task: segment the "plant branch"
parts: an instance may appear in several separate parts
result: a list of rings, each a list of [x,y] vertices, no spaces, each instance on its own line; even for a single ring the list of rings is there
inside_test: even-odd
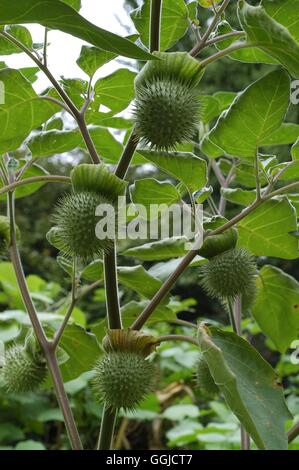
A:
[[[253,45],[252,44],[248,44],[244,42],[239,42],[218,52],[205,59],[203,59],[200,63],[201,67],[203,68],[221,58],[225,57],[225,56],[241,49],[246,48],[253,47]]]
[[[43,63],[46,68],[47,66],[47,55],[48,37],[48,31],[49,31],[47,27],[46,26],[44,33],[44,39],[43,56]]]
[[[74,118],[77,122],[83,137],[91,158],[94,163],[100,163],[100,160],[92,140],[89,133],[84,117],[81,113],[77,108],[71,99],[58,82],[44,63],[40,60],[23,44],[15,38],[8,33],[0,29],[0,34],[19,48],[28,55],[43,72],[47,77],[63,100],[72,114]]]
[[[216,10],[214,17],[211,22],[205,33],[203,35],[200,41],[194,47],[190,52],[190,55],[194,57],[198,55],[200,51],[204,48],[212,32],[214,31],[218,24],[221,18],[222,13],[223,13],[228,5],[230,0],[224,0],[220,7],[219,8],[217,12]]]
[[[288,442],[291,443],[299,434],[299,420],[288,432]]]
[[[216,43],[223,41],[232,37],[240,38],[245,35],[245,32],[243,31],[231,31],[233,32],[226,33],[222,35],[217,36],[211,39],[207,40],[204,47],[210,46]]]
[[[108,408],[104,405],[102,417],[101,428],[97,448],[97,450],[111,450],[113,443],[113,438],[115,426],[116,421],[117,411],[110,408]]]
[[[161,18],[162,4],[162,0],[151,0],[150,23],[150,52],[159,51],[160,49],[160,36]]]
[[[136,135],[134,127],[129,137],[125,146],[122,154],[116,169],[115,171],[115,175],[122,179],[126,177],[127,172],[135,151],[137,147],[138,143],[138,138]]]
[[[57,175],[44,175],[46,176],[41,176],[31,177],[20,180],[15,181],[6,186],[2,187],[0,190],[0,195],[13,191],[19,187],[24,186],[31,184],[42,182],[49,183],[47,182],[54,183],[65,183],[70,184],[72,180],[68,177]]]
[[[48,340],[45,334],[29,292],[21,261],[17,244],[16,228],[14,212],[14,194],[9,191],[8,198],[8,203],[11,228],[11,246],[10,248],[11,258],[21,295],[32,325],[34,331],[41,348],[44,352],[48,367],[53,383],[58,402],[64,417],[64,420],[73,450],[82,450],[82,445],[66,393],[65,392],[63,382],[55,354],[55,351],[51,348],[51,344]]]
[[[112,329],[118,329],[122,328],[122,324],[121,320],[119,300],[118,287],[117,277],[116,256],[116,250],[114,244],[114,249],[108,254],[104,256],[104,272],[105,282],[106,298],[107,312],[109,328]]]
[[[256,187],[256,199],[259,200],[261,199],[261,187],[259,173],[259,165],[258,150],[256,150],[255,159],[255,169]]]

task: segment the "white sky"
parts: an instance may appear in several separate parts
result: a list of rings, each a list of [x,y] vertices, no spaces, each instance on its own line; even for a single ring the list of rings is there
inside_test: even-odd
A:
[[[48,66],[55,77],[64,76],[68,78],[87,78],[83,71],[76,65],[76,59],[78,58],[83,41],[58,31],[49,31],[49,38],[50,45],[48,49]],[[82,0],[82,7],[80,14],[96,25],[125,37],[128,33],[122,24],[129,26],[134,32],[134,27],[127,13],[123,7],[123,0]],[[9,67],[29,67],[35,65],[24,53],[7,56],[0,56],[0,60],[4,61]],[[38,25],[24,25],[29,28],[32,34],[34,43],[43,43],[44,28]],[[115,61],[104,66],[99,73],[101,77],[113,72],[117,67]],[[35,86],[39,91],[47,87],[49,83],[42,73],[39,73],[39,79]]]

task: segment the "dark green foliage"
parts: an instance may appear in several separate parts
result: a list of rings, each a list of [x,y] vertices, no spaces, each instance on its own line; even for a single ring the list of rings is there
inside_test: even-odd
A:
[[[219,394],[219,389],[214,380],[212,376],[207,363],[201,354],[196,365],[196,384],[201,393],[205,399],[211,399],[215,397],[215,396]]]

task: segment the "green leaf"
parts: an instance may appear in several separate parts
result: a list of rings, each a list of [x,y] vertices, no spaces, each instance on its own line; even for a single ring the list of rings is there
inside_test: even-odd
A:
[[[39,183],[33,183],[19,187],[15,192],[15,198],[20,199],[25,197],[31,195],[37,191],[46,183],[41,182]],[[27,178],[39,176],[43,176],[48,175],[48,172],[39,165],[33,165],[26,170],[25,170],[21,178],[22,180]],[[0,200],[6,200],[7,196],[8,195],[4,194],[0,196]],[[2,180],[0,180],[0,188],[4,187],[3,186]]]
[[[254,7],[250,5],[244,0],[240,0],[238,4],[238,13],[241,25],[247,34],[247,42],[259,48],[276,59],[295,77],[299,77],[299,46],[287,29],[268,15],[265,9],[261,6]]]
[[[81,133],[78,129],[76,129],[69,131],[63,131],[55,130],[37,133],[29,140],[27,144],[32,153],[32,157],[46,157],[71,151],[77,148],[86,149]],[[95,127],[90,129],[90,133],[96,148],[100,156],[104,158],[106,162],[113,163],[117,162],[122,151],[122,146],[113,136],[108,130],[100,127]]]
[[[199,341],[202,352],[214,379],[223,394],[228,405],[251,436],[259,449],[274,450],[280,450],[287,449],[287,436],[284,429],[285,421],[291,417],[285,403],[282,389],[277,380],[274,370],[248,342],[234,333],[224,332],[217,328],[209,328],[201,327],[199,331]]]
[[[231,105],[237,94],[233,92],[225,92],[221,91],[216,93],[213,95],[202,95],[200,98],[201,108],[200,113],[201,119],[204,123],[208,123],[218,116],[226,109]]]
[[[5,103],[0,106],[0,153],[4,153],[18,148],[33,129],[35,129],[47,120],[60,109],[57,105],[44,100],[40,100],[31,85],[19,71],[7,68],[0,70],[0,82],[3,82],[5,94],[4,93]]]
[[[163,51],[168,49],[172,46],[186,33],[189,26],[188,20],[189,16],[188,8],[183,0],[163,0],[162,4],[161,27],[160,49]],[[131,17],[138,32],[139,32],[142,43],[147,47],[149,46],[149,38],[150,6],[150,0],[144,0],[143,4],[138,8],[131,12]]]
[[[181,200],[181,196],[180,194],[173,184],[169,183],[165,181],[160,182],[160,181],[150,178],[146,178],[144,179],[136,180],[134,184],[130,186],[130,193],[132,202],[136,205],[140,204],[141,205],[145,206],[148,216],[156,216],[156,208],[152,207],[154,205],[158,206],[163,204],[170,206],[175,203]]]
[[[88,21],[77,13],[74,9],[58,0],[21,0],[0,0],[0,24],[33,23],[37,23],[49,28],[58,30],[70,34],[99,48],[120,55],[141,60],[147,60],[154,59],[154,56],[146,52],[130,41],[115,34],[98,27]]]
[[[291,151],[291,155],[294,160],[299,160],[299,136],[298,138],[292,147]]]
[[[256,301],[252,309],[253,314],[263,333],[270,338],[281,353],[285,353],[290,346],[293,340],[298,339],[299,329],[299,283],[292,277],[276,267],[272,266],[266,265],[260,271],[257,283],[258,288]]]
[[[187,239],[183,237],[174,238],[164,239],[160,241],[149,243],[136,247],[127,249],[126,251],[122,252],[122,255],[136,257],[141,260],[147,261],[160,260],[165,260],[183,256],[187,253],[186,247]]]
[[[81,8],[81,0],[60,0],[64,3],[65,3],[77,11],[79,11]]]
[[[254,63],[260,63],[277,64],[278,62],[272,57],[268,54],[261,50],[255,47],[250,48],[248,47],[229,54],[229,57],[235,60],[243,62]],[[234,31],[230,24],[226,21],[222,21],[218,26],[217,31],[217,35],[223,35]],[[233,44],[236,44],[236,38],[232,37],[217,43],[217,49],[222,50],[228,47]]]
[[[202,145],[202,149],[209,157],[214,158],[218,157],[224,154],[240,157],[254,157],[257,149],[273,132],[281,126],[289,104],[290,86],[289,78],[286,72],[282,70],[276,70],[255,82],[238,95],[228,110],[221,115],[216,125],[204,139]]]
[[[27,47],[27,48],[32,49],[33,44],[31,35],[28,29],[23,26],[17,25],[12,25],[7,28],[6,32],[15,38]],[[4,37],[0,36],[0,55],[9,55],[15,53],[21,53],[22,51],[20,48],[9,41]]]
[[[221,193],[225,199],[233,203],[238,204],[243,206],[247,206],[254,202],[256,198],[256,191],[245,190],[241,188],[221,188]]]
[[[279,180],[282,181],[290,181],[294,180],[298,181],[299,179],[299,160],[293,160],[295,161],[282,163],[271,168],[271,173],[274,175],[279,171],[283,170],[283,173],[280,175]]]
[[[83,45],[81,49],[80,55],[76,62],[79,67],[88,75],[91,77],[94,75],[97,70],[105,64],[111,61],[117,57],[117,54],[110,52],[105,51],[96,47],[87,46]],[[126,38],[134,43],[139,36],[137,34],[131,35]]]
[[[134,81],[137,74],[127,69],[118,69],[117,71],[106,77],[99,79],[96,83],[94,88],[95,92],[95,100],[110,109],[113,114],[117,114],[127,108],[134,96]]]
[[[283,123],[279,128],[270,135],[265,138],[261,143],[262,146],[283,145],[290,144],[294,143],[299,136],[299,125],[294,123]]]
[[[68,361],[61,365],[61,370],[64,382],[66,382],[74,379],[86,371],[91,370],[98,357],[102,352],[96,338],[93,334],[87,332],[80,326],[73,324],[69,324],[64,331],[60,344],[61,347],[69,357]]]
[[[19,323],[13,319],[9,319],[3,318],[3,314],[1,315],[0,316],[0,343],[3,342],[3,343],[12,341],[13,340],[18,337],[21,331],[21,327]],[[0,355],[1,357],[1,353],[0,351]]]
[[[138,153],[175,178],[184,183],[191,193],[192,193],[205,186],[207,182],[207,165],[205,161],[191,153],[183,152],[172,152],[166,153],[143,150],[138,150]]]
[[[267,13],[276,21],[286,27],[297,42],[299,42],[299,20],[298,16],[299,6],[299,0],[263,0],[262,4]]]
[[[37,451],[46,450],[46,449],[43,443],[37,441],[31,440],[25,440],[27,441],[22,441],[17,444],[14,449],[14,450],[19,451]]]
[[[143,266],[139,265],[138,266],[128,267],[118,267],[118,278],[120,283],[131,289],[146,298],[151,299],[159,289],[163,283],[161,281],[150,274],[145,270]]]
[[[286,197],[282,197],[266,201],[254,211],[243,219],[238,224],[238,246],[246,248],[254,254],[258,256],[268,256],[286,259],[297,259],[299,254],[298,247],[298,241],[290,233],[297,230],[297,218],[295,210]]]

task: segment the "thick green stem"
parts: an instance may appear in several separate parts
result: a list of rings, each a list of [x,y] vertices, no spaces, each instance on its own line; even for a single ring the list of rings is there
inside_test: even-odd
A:
[[[103,413],[101,427],[97,448],[99,450],[111,450],[113,443],[113,438],[115,426],[117,411],[110,408],[107,408],[104,404]]]
[[[159,51],[160,47],[160,34],[161,20],[162,0],[151,0],[150,26],[150,52]]]
[[[115,245],[114,248],[109,254],[105,255],[104,260],[104,270],[105,280],[106,300],[108,321],[108,325],[110,329],[118,329],[122,328],[119,300],[118,290],[117,273],[117,266],[116,268],[117,259]]]
[[[288,432],[288,441],[289,443],[296,439],[296,438],[299,434],[299,420]]]
[[[105,283],[107,311],[109,328],[113,329],[117,329],[122,327],[119,302],[117,278],[117,262],[115,246],[112,252],[104,257],[104,261]],[[99,441],[98,446],[98,450],[105,450],[110,449],[113,438],[117,411],[108,410],[105,405],[103,412]],[[162,0],[151,0],[150,38],[150,51],[159,50],[160,36],[160,27]],[[134,128],[128,140],[115,172],[116,176],[124,179],[132,159],[138,143]]]

